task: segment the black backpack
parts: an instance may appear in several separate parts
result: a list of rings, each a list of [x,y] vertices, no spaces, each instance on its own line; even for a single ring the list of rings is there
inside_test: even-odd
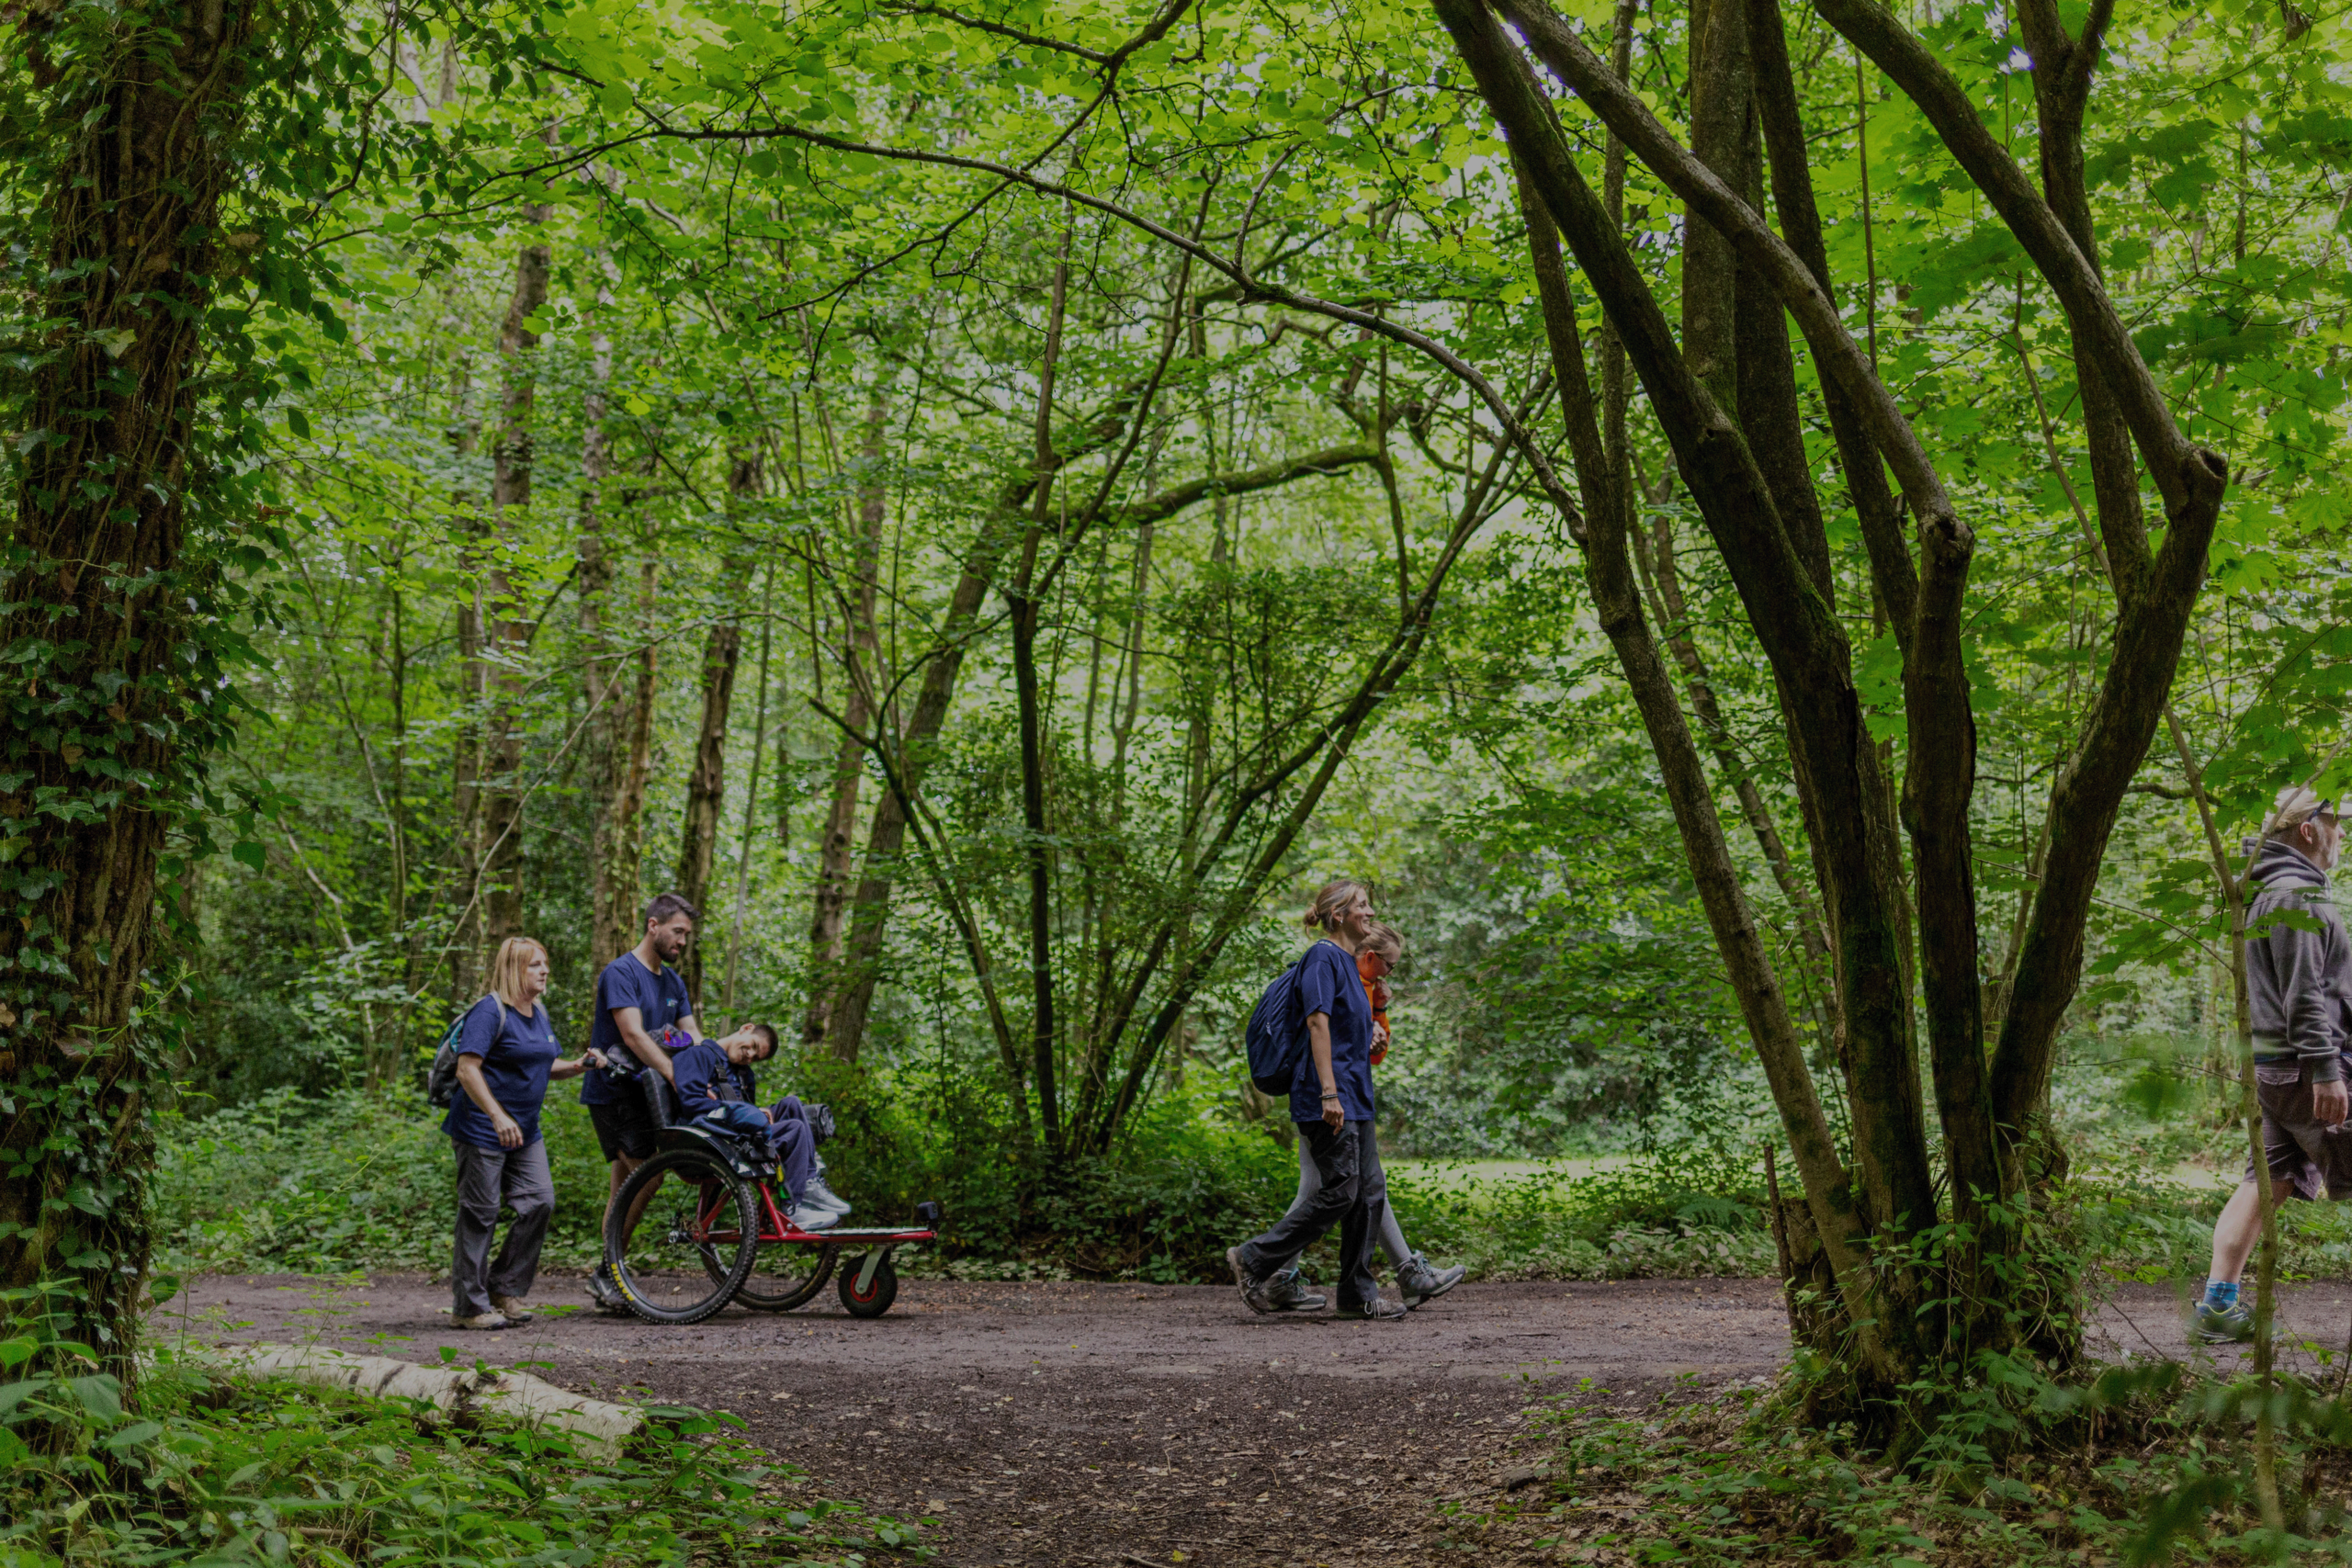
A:
[[[458,1046],[466,1019],[473,1009],[469,1006],[448,1025],[435,1053],[427,1077],[426,1096],[429,1105],[440,1109],[449,1109],[453,1104],[457,1091]],[[500,1001],[502,1028],[503,1023],[504,1003]]]

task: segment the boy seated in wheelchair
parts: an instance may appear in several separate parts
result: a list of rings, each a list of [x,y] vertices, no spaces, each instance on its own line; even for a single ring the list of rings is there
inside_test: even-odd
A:
[[[791,1222],[806,1231],[834,1226],[851,1207],[834,1195],[823,1179],[816,1145],[831,1129],[831,1117],[820,1106],[816,1120],[799,1099],[788,1095],[765,1110],[759,1107],[752,1065],[775,1055],[776,1032],[765,1024],[749,1024],[722,1038],[689,1044],[673,1055],[673,1085],[686,1122],[720,1131],[763,1139],[787,1199]]]

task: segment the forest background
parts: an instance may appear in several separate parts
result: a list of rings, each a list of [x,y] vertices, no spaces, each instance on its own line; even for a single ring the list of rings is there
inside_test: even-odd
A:
[[[1442,30],[1409,7],[820,8],[591,6],[350,19],[356,81],[329,120],[365,150],[342,184],[224,222],[249,352],[275,381],[247,476],[266,525],[233,553],[241,718],[209,780],[219,855],[187,860],[157,976],[187,990],[158,1194],[172,1251],[187,1263],[325,1267],[432,1258],[448,1197],[421,1064],[505,934],[548,944],[560,1037],[582,1043],[594,968],[628,942],[644,896],[681,890],[705,912],[691,974],[706,1022],[774,1021],[788,1046],[773,1077],[843,1111],[838,1184],[875,1207],[944,1198],[961,1252],[1012,1267],[1190,1279],[1282,1199],[1292,1156],[1237,1067],[1247,1009],[1299,941],[1290,912],[1328,875],[1363,876],[1408,942],[1382,1136],[1406,1157],[1655,1156],[1599,1182],[1400,1183],[1416,1236],[1521,1272],[1763,1268],[1758,1156],[1776,1126],[1640,723],[1590,604],[1577,547],[1462,363],[1560,447],[1510,160]],[[2235,1160],[2225,925],[2189,784],[2234,836],[2283,782],[2333,779],[2352,645],[2341,569],[2347,126],[2341,23],[2264,4],[2156,6],[2115,20],[2087,148],[2111,293],[2178,418],[2234,468],[2171,703],[2108,847],[2059,1078],[2080,1173],[2138,1191],[2118,1254],[2172,1262],[2193,1251],[2197,1203],[2155,1179]],[[1978,919],[1990,996],[2016,965],[2050,792],[2104,678],[2115,630],[2064,317],[1921,113],[1816,17],[1791,13],[1789,46],[1841,316],[1941,460],[1992,563],[1965,600]],[[1836,1055],[1808,834],[1771,674],[1659,428],[1633,399],[1639,590],[1697,725],[1746,890],[1819,1067]],[[1969,5],[1904,12],[2021,162],[2036,156],[2030,62],[2012,16]],[[1669,5],[1573,12],[1664,119],[1689,120],[1689,15]],[[1841,602],[1871,737],[1899,775],[1906,746],[1898,639],[1866,583]],[[1618,156],[1623,234],[1663,299],[1675,299],[1687,234],[1681,202]],[[1861,555],[1827,412],[1806,379],[1804,437],[1839,558]],[[601,1185],[582,1115],[552,1117],[568,1243],[584,1248]],[[1425,333],[1437,356],[1301,300]],[[1563,115],[1598,177],[1600,126]],[[1199,247],[1247,259],[1246,281],[1198,263]],[[2319,1220],[2308,1262],[2342,1249]]]

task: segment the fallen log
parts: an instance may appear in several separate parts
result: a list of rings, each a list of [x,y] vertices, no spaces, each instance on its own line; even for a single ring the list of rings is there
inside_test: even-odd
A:
[[[616,1454],[621,1442],[644,1426],[642,1410],[577,1394],[524,1372],[471,1367],[426,1367],[386,1357],[356,1355],[320,1347],[256,1344],[188,1348],[182,1359],[217,1370],[351,1391],[373,1397],[420,1400],[446,1412],[481,1414],[571,1431],[587,1439],[582,1447],[605,1458]]]

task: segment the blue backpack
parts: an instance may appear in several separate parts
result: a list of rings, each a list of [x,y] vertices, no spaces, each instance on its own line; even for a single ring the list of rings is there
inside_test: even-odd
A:
[[[1244,1036],[1251,1082],[1260,1092],[1272,1096],[1288,1096],[1293,1085],[1298,1062],[1307,1053],[1309,1039],[1297,982],[1303,959],[1279,975],[1264,990],[1249,1021]]]

